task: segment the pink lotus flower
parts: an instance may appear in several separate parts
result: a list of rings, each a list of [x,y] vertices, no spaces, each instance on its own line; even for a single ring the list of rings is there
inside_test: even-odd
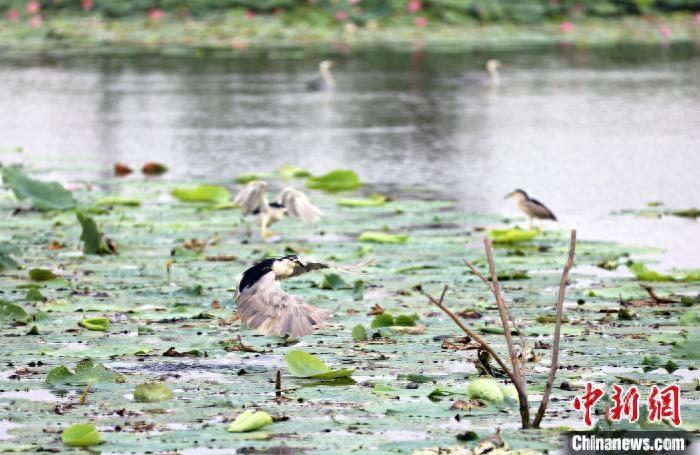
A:
[[[164,18],[166,14],[162,9],[156,9],[158,8],[154,9],[153,9],[148,12],[148,19],[152,20],[153,21],[159,21]]]
[[[422,4],[420,0],[410,0],[407,8],[410,13],[415,13],[421,10],[422,8]]]
[[[698,23],[700,23],[700,12],[698,12],[694,14],[694,21]]]
[[[39,12],[41,8],[41,6],[39,2],[35,0],[31,0],[27,2],[26,7],[26,12],[31,15]]]
[[[252,19],[256,17],[256,13],[253,11],[249,9],[247,9],[245,13],[245,18],[248,19]]]
[[[340,10],[336,12],[335,17],[338,21],[344,21],[348,19],[348,15],[345,11],[341,10]]]
[[[84,11],[88,11],[93,9],[94,5],[94,4],[93,0],[81,0],[81,6]]]
[[[361,3],[362,0],[349,0],[349,3],[352,5],[356,5],[360,3]]]
[[[12,9],[7,12],[7,20],[12,21],[17,21],[19,17],[19,11],[14,9]]]
[[[573,31],[574,27],[573,23],[569,22],[570,21],[565,21],[560,24],[560,30],[565,33],[568,33]]]
[[[29,23],[30,27],[34,28],[38,28],[41,27],[43,21],[40,15],[35,15],[30,18]]]
[[[672,33],[672,32],[671,28],[666,25],[661,25],[659,28],[659,32],[662,36],[665,39],[669,38]]]
[[[420,16],[415,19],[415,24],[416,26],[421,28],[425,27],[428,23],[428,19],[427,18],[423,16]]]

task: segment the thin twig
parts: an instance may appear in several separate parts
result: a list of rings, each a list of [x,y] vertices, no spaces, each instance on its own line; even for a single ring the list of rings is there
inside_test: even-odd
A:
[[[465,259],[463,261],[473,274],[480,278],[489,288],[494,293],[494,289],[492,283],[474,266],[472,262]]]
[[[542,419],[546,410],[554,381],[559,365],[559,349],[561,333],[563,306],[569,272],[573,264],[575,254],[576,238],[576,231],[574,228],[571,232],[568,256],[566,263],[562,272],[556,306],[556,321],[552,351],[552,360],[549,375],[545,387],[541,403],[535,416],[533,423],[533,428],[539,428]]]
[[[523,385],[525,382],[525,371],[524,373],[526,358],[526,342],[523,331],[519,327],[514,318],[506,307],[506,311],[509,319],[512,323],[519,336],[522,354],[521,361],[521,374]],[[471,261],[464,259],[463,261],[473,274],[480,278],[489,288],[495,296],[495,290],[492,283],[475,267]]]
[[[499,312],[500,317],[508,347],[513,371],[518,383],[523,386],[520,373],[520,369],[509,323],[505,302],[500,291],[500,285],[498,281],[497,274],[493,258],[493,253],[490,240],[488,236],[484,236],[484,242],[492,285],[492,290],[495,297]]]
[[[514,375],[516,379],[515,383],[518,397],[522,428],[525,429],[530,427],[529,405],[524,381],[520,372],[520,369],[508,319],[508,311],[500,291],[500,287],[493,258],[493,252],[489,236],[484,236],[484,242],[494,295],[497,303],[502,324],[510,355],[511,363]]]
[[[86,402],[90,387],[90,386],[89,382],[85,387],[83,392],[80,398],[79,403],[80,405],[84,405]]]
[[[275,388],[275,393],[277,398],[279,398],[282,396],[281,377],[281,371],[277,369],[276,373]]]
[[[513,373],[499,355],[495,352],[491,346],[476,333],[463,324],[457,315],[456,315],[443,304],[444,297],[449,285],[445,285],[442,292],[440,300],[437,300],[433,297],[425,292],[421,291],[431,302],[437,306],[451,318],[461,330],[462,330],[471,338],[481,345],[482,349],[488,352],[505,372],[513,383],[517,385]]]

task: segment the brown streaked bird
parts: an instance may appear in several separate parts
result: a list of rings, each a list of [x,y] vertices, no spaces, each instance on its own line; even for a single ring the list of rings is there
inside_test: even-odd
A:
[[[531,228],[533,222],[533,218],[557,221],[556,217],[551,210],[538,200],[530,197],[523,189],[517,189],[516,190],[506,195],[505,198],[514,198],[519,209],[529,217]]]
[[[299,218],[307,223],[312,224],[320,220],[322,213],[316,206],[311,203],[306,194],[291,187],[287,187],[278,193],[275,201],[268,203],[267,194],[267,186],[265,182],[255,180],[245,185],[234,198],[234,203],[241,207],[244,216],[249,214],[258,215],[261,226],[261,236],[264,240],[273,234],[267,227],[280,220],[286,215]]]
[[[309,334],[317,328],[322,328],[331,315],[329,311],[315,307],[307,303],[302,297],[285,293],[278,281],[316,270],[331,268],[350,273],[354,273],[365,264],[352,267],[343,267],[300,258],[294,254],[278,258],[265,259],[247,270],[241,275],[236,294],[239,319],[248,327],[268,336],[291,337],[295,338]]]

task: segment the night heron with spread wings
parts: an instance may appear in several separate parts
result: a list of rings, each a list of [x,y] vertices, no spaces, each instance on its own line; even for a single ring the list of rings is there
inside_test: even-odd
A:
[[[324,322],[330,318],[332,312],[309,305],[302,297],[286,293],[281,287],[279,281],[316,270],[332,268],[354,274],[362,265],[351,267],[343,267],[301,258],[295,255],[289,255],[284,257],[267,259],[259,262],[241,274],[236,294],[236,300],[240,321],[249,328],[254,329],[265,335],[295,338],[306,335],[324,326]]]
[[[243,215],[258,215],[261,226],[261,238],[269,238],[273,234],[268,230],[269,226],[280,220],[286,215],[299,218],[305,222],[311,224],[320,220],[322,213],[309,199],[306,194],[291,187],[287,187],[280,191],[274,202],[268,202],[267,195],[267,184],[262,181],[251,181],[241,189],[234,199],[234,203],[242,208]]]
[[[307,82],[306,87],[308,91],[314,91],[333,90],[335,87],[335,81],[329,69],[334,65],[334,62],[330,60],[324,60],[319,63],[319,76]]]
[[[531,227],[533,218],[545,220],[551,220],[556,221],[557,219],[551,210],[538,200],[531,197],[522,189],[516,189],[516,190],[506,195],[505,198],[514,198],[519,209],[529,217]]]

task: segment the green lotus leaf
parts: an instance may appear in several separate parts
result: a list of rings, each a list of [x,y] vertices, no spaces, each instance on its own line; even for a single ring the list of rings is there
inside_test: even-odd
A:
[[[173,392],[165,385],[158,383],[146,383],[137,385],[134,391],[134,400],[138,402],[151,403],[165,401],[174,397]]]
[[[329,192],[336,192],[354,190],[360,187],[362,184],[358,175],[353,170],[334,170],[323,175],[308,178],[306,183],[307,187],[314,189],[318,189]]]
[[[409,236],[405,234],[392,234],[383,232],[365,231],[358,237],[358,241],[363,242],[369,243],[392,244],[403,244],[408,242]]]
[[[215,185],[205,185],[203,184],[192,187],[182,187],[171,190],[171,194],[179,200],[183,202],[225,203],[230,200],[231,196],[229,190],[224,187]]]
[[[109,319],[102,317],[97,317],[91,318],[84,319],[78,324],[88,330],[95,331],[106,331],[109,326]]]
[[[2,176],[4,184],[10,187],[18,200],[30,200],[35,208],[46,211],[51,210],[65,210],[75,207],[76,203],[71,192],[65,189],[61,184],[54,182],[45,182],[33,179],[27,176],[20,166],[14,165],[2,168]]]
[[[61,433],[61,439],[65,445],[73,447],[87,447],[97,445],[102,442],[101,435],[94,425],[90,424],[79,423],[70,426]]]
[[[246,410],[241,414],[227,427],[227,431],[237,433],[255,431],[273,423],[273,419],[268,413],[261,411],[254,412],[249,410]]]

